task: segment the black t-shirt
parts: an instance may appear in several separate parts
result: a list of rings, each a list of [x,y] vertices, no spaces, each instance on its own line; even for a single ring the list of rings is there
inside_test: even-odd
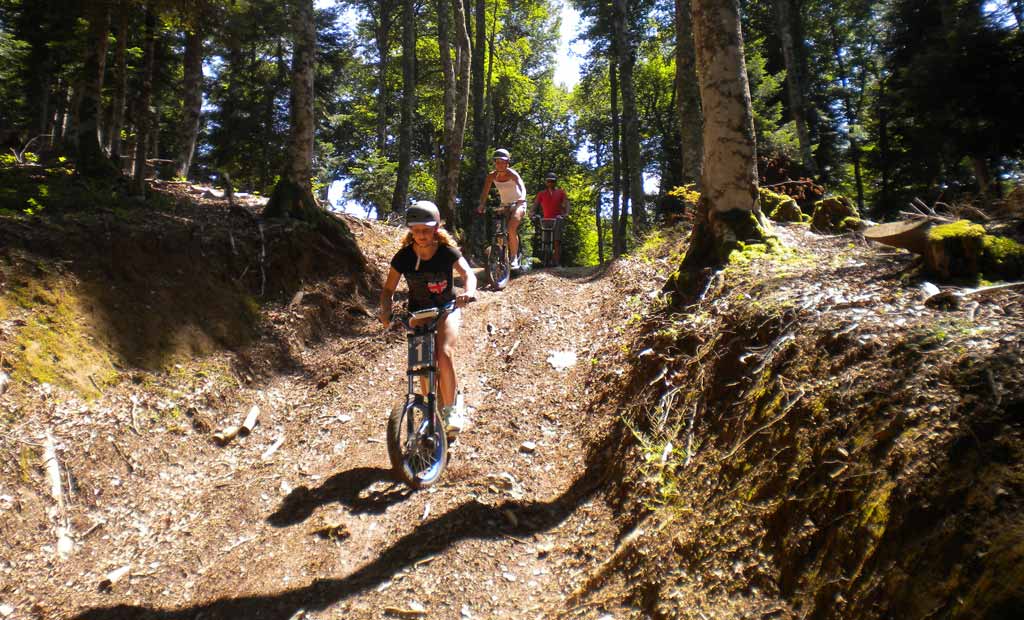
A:
[[[441,245],[429,260],[419,260],[410,244],[398,251],[391,261],[391,266],[406,278],[409,290],[409,310],[413,311],[431,307],[439,307],[453,300],[455,296],[453,281],[453,266],[462,256],[457,248]]]

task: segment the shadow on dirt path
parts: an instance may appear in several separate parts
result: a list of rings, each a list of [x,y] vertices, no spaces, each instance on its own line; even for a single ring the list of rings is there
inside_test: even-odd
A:
[[[212,602],[171,610],[125,605],[92,609],[75,616],[75,620],[217,620],[237,619],[287,620],[300,610],[318,611],[379,585],[405,568],[446,549],[463,539],[493,539],[505,536],[527,536],[557,527],[600,489],[615,459],[610,457],[609,448],[621,445],[621,431],[616,427],[589,452],[584,473],[559,496],[551,501],[522,503],[508,500],[492,507],[472,500],[464,503],[446,513],[425,523],[387,548],[374,560],[342,579],[318,579],[306,586],[273,594],[220,599]],[[283,526],[300,522],[318,505],[337,500],[359,509],[370,511],[378,510],[402,498],[390,494],[367,501],[358,499],[360,491],[389,476],[385,469],[363,467],[337,474],[315,490],[291,494],[267,520],[274,525]],[[515,511],[519,525],[506,530],[494,524],[507,523],[505,513]]]

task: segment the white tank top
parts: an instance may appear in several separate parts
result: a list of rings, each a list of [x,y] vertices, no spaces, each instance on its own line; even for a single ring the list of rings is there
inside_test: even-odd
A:
[[[507,181],[499,181],[495,175],[494,184],[498,190],[501,204],[510,204],[525,200],[525,192],[522,191],[517,181],[517,177],[511,175]],[[510,173],[513,170],[509,168]]]

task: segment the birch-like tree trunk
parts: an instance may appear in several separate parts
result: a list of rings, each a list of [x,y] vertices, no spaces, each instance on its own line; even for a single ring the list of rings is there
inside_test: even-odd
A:
[[[144,45],[144,59],[142,71],[142,84],[136,108],[136,136],[134,154],[134,173],[132,183],[132,192],[138,195],[144,195],[146,187],[145,180],[147,146],[152,125],[152,99],[155,56],[157,18],[154,5],[152,0],[146,6]]]
[[[113,174],[114,170],[106,156],[100,134],[100,127],[103,116],[102,93],[106,61],[110,15],[110,0],[93,0],[85,5],[89,24],[89,42],[83,66],[82,82],[82,94],[75,134],[75,149],[77,154],[79,171],[89,176],[100,176]]]
[[[265,211],[268,216],[286,216],[306,220],[315,218],[310,213],[318,210],[311,188],[311,179],[313,175],[314,133],[315,128],[314,109],[314,88],[316,37],[313,0],[293,0],[290,4],[292,22],[293,44],[291,74],[290,129],[286,152],[285,170],[274,191]]]
[[[416,61],[416,25],[414,0],[402,0],[402,59],[403,81],[399,135],[397,179],[391,205],[391,211],[395,213],[403,213],[409,203],[408,196],[411,172],[411,158],[413,131],[413,119],[415,111]]]
[[[622,140],[626,166],[629,176],[628,180],[631,206],[631,211],[634,230],[638,232],[646,227],[646,210],[642,176],[644,167],[641,158],[639,126],[637,114],[635,91],[633,80],[633,70],[635,63],[635,52],[629,35],[628,8],[625,0],[614,0],[612,21],[617,55],[622,102]]]
[[[703,117],[700,105],[700,95],[695,66],[695,57],[692,22],[690,12],[690,0],[675,0],[676,64],[675,82],[677,115],[680,128],[682,179],[684,183],[699,183],[701,174]]]
[[[449,30],[450,11],[449,7],[451,0],[436,0],[439,55],[441,64],[443,91],[442,95],[443,105],[443,115],[441,147],[441,156],[438,161],[437,187],[436,202],[443,219],[451,226],[453,222],[454,215],[447,203],[448,190],[447,185],[447,155],[448,145],[454,122],[455,96],[455,76],[454,67],[451,56],[451,46]]]
[[[817,174],[817,167],[814,160],[808,126],[803,83],[804,67],[803,40],[797,38],[802,30],[800,26],[800,13],[795,0],[775,0],[776,21],[786,68],[786,79],[789,108],[796,125],[803,166],[813,174]]]
[[[736,241],[765,237],[765,222],[761,216],[758,195],[754,124],[745,64],[738,0],[692,0],[692,16],[697,66],[704,117],[702,191],[691,242],[680,271],[723,262]]]
[[[203,75],[202,70],[204,34],[199,24],[186,34],[185,51],[183,65],[182,99],[183,105],[181,124],[179,129],[180,145],[176,165],[176,177],[187,178],[193,157],[200,127],[203,87]]]
[[[473,203],[472,199],[481,193],[488,160],[488,150],[485,106],[486,102],[484,86],[486,37],[486,7],[485,0],[474,0],[474,30],[475,42],[471,60],[472,86],[471,90],[472,110],[472,166],[468,186],[463,192],[463,201]]]

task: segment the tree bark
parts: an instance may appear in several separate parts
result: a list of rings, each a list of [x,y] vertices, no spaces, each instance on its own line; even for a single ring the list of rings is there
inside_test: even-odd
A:
[[[102,95],[108,40],[110,9],[109,0],[94,0],[86,5],[89,24],[89,44],[84,62],[81,82],[83,86],[78,119],[75,134],[75,144],[80,172],[90,176],[104,176],[114,174],[114,170],[104,152],[100,132],[100,125],[103,114]]]
[[[621,167],[620,121],[618,107],[618,79],[615,59],[613,54],[609,59],[609,77],[611,118],[612,126],[612,214],[611,222],[613,239],[613,257],[618,257],[626,251],[625,237],[625,230],[620,224]],[[621,205],[623,216],[626,212],[625,205]]]
[[[402,54],[403,88],[402,92],[397,179],[391,205],[391,213],[403,213],[409,203],[408,196],[411,172],[411,156],[413,132],[413,119],[415,111],[416,61],[416,28],[414,0],[402,0]]]
[[[454,213],[455,205],[459,187],[461,162],[468,114],[471,79],[471,58],[472,52],[465,9],[462,0],[454,0],[455,16],[454,14],[457,71],[456,80],[456,104],[452,140],[446,154],[448,158],[448,208]],[[457,219],[455,223],[461,230],[463,222],[468,222],[473,211],[473,202],[463,204],[462,214],[456,214]]]
[[[127,42],[129,30],[130,14],[124,2],[119,4],[117,43],[114,59],[114,90],[112,100],[112,111],[110,128],[108,138],[110,157],[115,167],[120,171],[124,170],[122,133],[124,125],[127,91]]]
[[[701,174],[702,154],[702,129],[703,123],[698,82],[695,67],[695,56],[692,25],[689,0],[675,0],[676,62],[675,84],[676,90],[676,105],[681,141],[681,169],[683,183],[699,183]]]
[[[187,179],[192,161],[200,127],[203,87],[202,61],[204,57],[203,46],[205,36],[200,25],[196,25],[186,36],[186,42],[183,66],[183,83],[182,94],[183,110],[179,135],[181,142],[176,165],[176,177]]]
[[[693,0],[692,7],[695,47],[702,104],[705,116],[703,140],[704,146],[702,189],[697,218],[681,271],[724,262],[735,241],[751,239],[759,234],[763,237],[765,223],[761,215],[758,196],[755,139],[751,102],[746,72],[738,0]]]
[[[800,25],[800,12],[796,4],[797,0],[775,0],[776,20],[786,71],[787,94],[790,111],[796,125],[803,166],[812,174],[817,174],[817,166],[814,160],[808,126],[803,83],[804,65],[803,40],[797,38],[802,29]]]
[[[455,82],[454,67],[451,56],[451,47],[449,29],[449,3],[453,0],[436,0],[439,53],[442,73],[443,94],[443,115],[441,149],[441,156],[439,160],[438,178],[436,202],[442,217],[450,226],[453,221],[454,215],[447,203],[448,190],[447,185],[447,154],[449,142],[454,124],[455,94]]]
[[[275,189],[267,208],[268,214],[283,215],[306,219],[305,211],[316,211],[317,207],[311,190],[312,166],[314,146],[314,88],[316,37],[314,18],[313,0],[293,0],[292,11],[293,53],[292,58],[291,87],[290,131],[286,154],[285,170]]]
[[[474,9],[475,28],[474,26],[475,43],[472,55],[472,87],[471,91],[472,107],[472,152],[473,156],[470,180],[463,194],[463,202],[473,203],[473,196],[479,196],[486,172],[488,150],[485,111],[485,92],[484,88],[486,36],[486,11],[485,0],[475,0]]]
[[[142,72],[142,84],[137,107],[134,173],[132,184],[132,192],[138,195],[145,195],[145,181],[147,144],[152,125],[152,112],[151,108],[155,59],[156,31],[157,18],[154,5],[152,0],[146,4],[144,47],[144,62]]]
[[[378,51],[377,76],[377,150],[381,157],[385,156],[388,114],[387,109],[391,99],[391,94],[388,87],[387,76],[390,57],[391,37],[394,7],[391,0],[379,0],[376,6],[377,10],[375,29],[376,40]]]
[[[646,217],[645,198],[643,186],[643,166],[640,149],[640,138],[633,78],[633,70],[635,62],[635,51],[631,41],[626,0],[615,0],[613,4],[613,26],[620,76],[620,85],[622,97],[622,136],[626,166],[629,171],[629,187],[632,217],[635,232],[646,229]]]

